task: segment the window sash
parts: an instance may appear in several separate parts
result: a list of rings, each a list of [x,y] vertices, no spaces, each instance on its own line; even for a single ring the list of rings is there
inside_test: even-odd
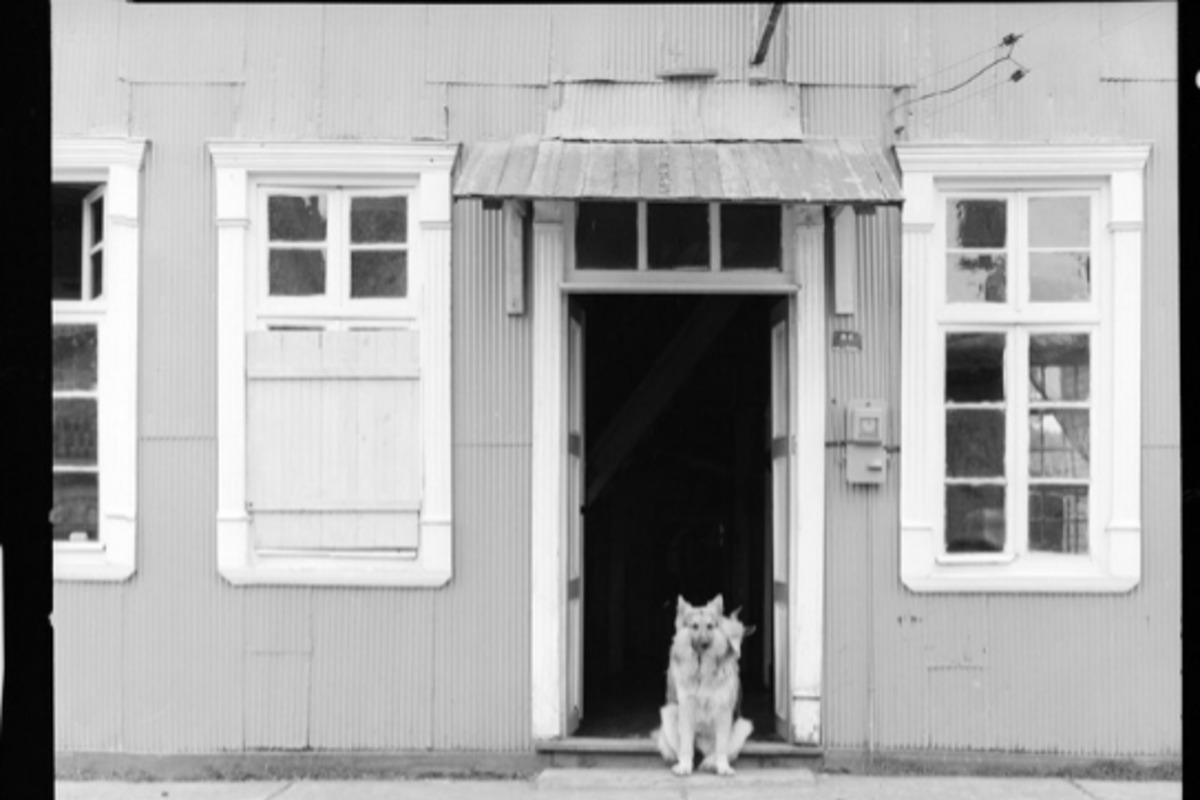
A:
[[[1017,557],[1068,556],[1074,558],[1090,558],[1098,535],[1098,515],[1092,511],[1097,479],[1102,467],[1097,463],[1096,430],[1097,405],[1100,395],[1095,386],[1098,360],[1099,326],[1027,324],[1021,325],[956,324],[939,325],[936,397],[941,398],[936,434],[938,446],[935,455],[936,480],[935,529],[938,552],[937,561],[941,563],[986,563],[1010,561]],[[955,333],[1005,333],[1004,402],[949,402],[945,400],[947,335]],[[1028,396],[1030,336],[1054,334],[1088,334],[1091,383],[1088,401],[1033,401]],[[1005,487],[1005,548],[999,553],[950,553],[946,546],[946,486],[1001,485]],[[1087,409],[1089,417],[1089,469],[1087,478],[1074,477],[1030,476],[1030,411]],[[1089,510],[1087,525],[1088,548],[1082,553],[1057,554],[1032,551],[1029,547],[1029,494],[1031,486],[1083,486],[1088,488]],[[1003,476],[975,477],[952,477],[947,474],[947,410],[1000,409],[1005,411],[1005,451]]]
[[[282,325],[311,327],[317,325],[327,330],[368,327],[392,327],[398,319],[414,326],[418,318],[420,278],[413,238],[418,225],[414,187],[401,182],[372,185],[371,181],[356,182],[353,187],[318,182],[293,184],[273,181],[256,184],[256,220],[262,224],[252,224],[251,250],[255,255],[248,279],[247,325],[253,330]],[[268,203],[271,196],[308,196],[324,194],[328,201],[326,237],[323,242],[303,242],[271,241],[268,228]],[[325,291],[323,295],[301,296],[274,296],[269,293],[269,263],[271,249],[325,250]],[[356,197],[401,196],[405,198],[406,236],[403,243],[352,243],[350,232],[351,201]],[[406,254],[406,295],[402,297],[351,297],[351,256],[353,252],[401,252]]]

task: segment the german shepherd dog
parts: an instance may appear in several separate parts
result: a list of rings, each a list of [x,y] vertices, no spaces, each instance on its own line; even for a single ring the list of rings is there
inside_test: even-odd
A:
[[[660,709],[661,727],[651,734],[666,762],[677,761],[671,770],[680,777],[691,773],[696,748],[705,756],[699,768],[727,776],[735,774],[729,763],[735,759],[753,730],[751,721],[739,717],[741,694],[739,666],[742,639],[754,631],[753,626],[747,628],[737,617],[739,609],[728,616],[723,616],[723,597],[719,594],[705,606],[695,608],[679,596],[667,678],[667,703]]]

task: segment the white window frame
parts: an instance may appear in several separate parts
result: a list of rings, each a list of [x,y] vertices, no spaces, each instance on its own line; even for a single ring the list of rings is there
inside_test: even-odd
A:
[[[95,299],[51,300],[52,323],[97,326],[97,462],[99,474],[98,537],[96,542],[54,542],[54,579],[64,581],[125,581],[136,571],[137,499],[137,390],[140,173],[146,146],[145,139],[109,138],[54,138],[52,142],[52,182],[57,183],[95,183],[103,186],[88,199],[104,194],[103,294]],[[90,295],[90,264],[81,264],[85,277],[83,291]],[[90,233],[91,219],[85,202],[84,231]],[[85,252],[92,236],[84,236]],[[91,254],[81,251],[81,260]]]
[[[904,184],[902,296],[901,581],[913,592],[1117,593],[1131,590],[1141,579],[1141,291],[1144,170],[1149,151],[1147,144],[970,144],[914,143],[895,145]],[[944,333],[956,330],[1009,330],[1006,402],[1025,390],[1024,353],[1017,352],[1030,328],[1013,327],[1025,290],[1010,264],[1009,305],[980,309],[982,305],[945,303],[945,197],[992,190],[1038,194],[1060,190],[1093,196],[1092,300],[1076,304],[1046,304],[1020,320],[1045,326],[1031,329],[1086,331],[1091,334],[1091,445],[1093,454],[1089,506],[1089,553],[1085,556],[1024,551],[1026,518],[1009,516],[1007,553],[958,555],[944,553]],[[1009,409],[1007,448],[1028,447]],[[1009,471],[1024,460],[1010,460]],[[1028,406],[1020,397],[1017,410]]]
[[[451,174],[458,145],[445,143],[212,141],[208,144],[215,168],[218,247],[218,457],[217,560],[220,574],[233,585],[305,585],[438,587],[452,578],[450,307]],[[419,547],[415,558],[393,553],[367,554],[337,551],[258,551],[254,546],[246,503],[246,405],[245,334],[259,324],[313,325],[328,329],[411,325],[420,329],[423,488]],[[403,302],[367,301],[359,314],[319,307],[257,307],[255,286],[265,274],[265,239],[260,229],[265,217],[264,187],[306,188],[343,186],[354,191],[401,187],[409,193],[408,296]]]

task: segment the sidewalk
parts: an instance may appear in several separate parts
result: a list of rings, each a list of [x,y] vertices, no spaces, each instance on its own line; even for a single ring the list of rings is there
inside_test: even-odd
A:
[[[746,769],[730,779],[701,774],[679,779],[666,770],[574,769],[548,769],[530,780],[290,781],[135,783],[58,781],[56,787],[57,800],[393,800],[597,800],[612,797],[634,800],[685,800],[689,798],[736,800],[1052,800],[1181,800],[1183,793],[1181,782],[1126,782],[1041,778],[851,776],[816,774],[804,769]]]

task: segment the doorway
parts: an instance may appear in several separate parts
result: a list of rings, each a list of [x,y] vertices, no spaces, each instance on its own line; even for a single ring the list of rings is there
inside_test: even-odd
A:
[[[757,629],[744,643],[741,662],[742,714],[755,723],[755,740],[779,740],[776,723],[777,641],[786,648],[787,636],[773,636],[775,554],[772,539],[772,312],[782,302],[776,297],[745,295],[623,295],[581,295],[572,299],[572,317],[586,321],[581,388],[584,445],[582,580],[582,710],[576,736],[611,738],[642,738],[657,726],[678,595],[699,605],[722,593],[727,612],[741,607],[741,619]]]

